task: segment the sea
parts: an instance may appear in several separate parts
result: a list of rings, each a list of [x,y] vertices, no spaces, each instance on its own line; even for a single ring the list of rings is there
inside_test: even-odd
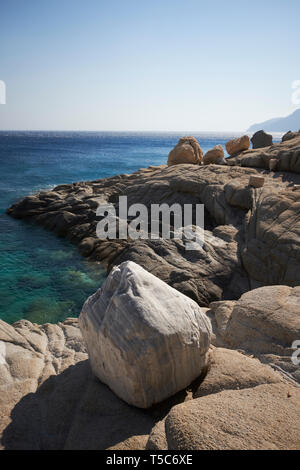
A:
[[[7,207],[25,196],[43,190],[48,190],[59,184],[98,179],[124,173],[129,173],[148,166],[165,164],[169,152],[185,133],[90,132],[0,131],[0,319],[12,324],[22,318],[38,324],[63,322],[67,317],[77,317],[86,298],[100,287],[106,276],[106,268],[99,263],[89,262],[80,256],[76,247],[69,242],[29,222],[14,219],[4,213]],[[204,152],[218,144],[225,144],[228,139],[241,135],[237,133],[194,133],[192,135],[197,138]]]

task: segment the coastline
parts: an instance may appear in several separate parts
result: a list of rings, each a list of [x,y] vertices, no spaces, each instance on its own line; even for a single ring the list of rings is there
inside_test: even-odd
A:
[[[2,247],[2,283],[0,307],[2,319],[11,323],[22,318],[38,323],[64,321],[64,310],[68,310],[66,302],[70,305],[70,311],[67,316],[77,316],[86,297],[97,288],[96,265],[88,262],[69,241],[46,230],[40,226],[12,218],[4,214],[7,207],[28,195],[49,190],[60,184],[70,184],[77,181],[89,181],[126,173],[132,173],[145,166],[165,164],[168,153],[177,140],[177,134],[124,134],[114,133],[112,137],[106,133],[95,133],[91,136],[84,133],[68,134],[68,139],[63,131],[56,137],[43,132],[37,134],[23,133],[14,132],[9,138],[0,133],[0,147],[2,180],[0,186],[1,200],[1,230],[0,243]],[[209,136],[202,132],[200,139],[204,151],[217,143],[223,143],[222,137],[216,134]],[[43,311],[39,315],[37,311],[39,303]],[[99,277],[101,283],[103,278],[100,271]],[[76,292],[75,303],[73,294],[74,288]]]

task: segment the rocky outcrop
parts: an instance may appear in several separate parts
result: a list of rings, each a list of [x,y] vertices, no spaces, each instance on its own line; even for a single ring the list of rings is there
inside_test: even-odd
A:
[[[261,131],[257,131],[252,137],[251,140],[253,149],[263,148],[271,146],[273,143],[273,138],[271,134],[267,134],[264,130],[259,130]]]
[[[285,284],[291,286],[296,286],[300,284],[299,264],[300,232],[299,210],[300,196],[299,191],[293,191],[288,188],[285,190],[280,190],[276,195],[268,190],[265,183],[264,187],[254,201],[251,209],[245,221],[246,225],[246,234],[245,244],[242,250],[242,255],[243,265],[250,277],[253,281],[252,286],[267,285]]]
[[[207,152],[206,153],[203,158],[203,163],[204,165],[215,164],[219,164],[223,165],[226,164],[225,156],[224,151],[222,145],[217,145],[212,149]]]
[[[228,141],[225,146],[227,151],[230,156],[235,155],[245,150],[249,149],[250,145],[250,139],[248,135],[244,135],[244,136]]]
[[[284,142],[274,144],[270,147],[263,149],[252,149],[243,152],[239,155],[232,158],[227,159],[228,165],[236,165],[244,167],[262,168],[269,170],[269,161],[275,159],[279,161],[276,167],[276,171],[300,173],[300,135],[293,136],[289,139],[285,139]]]
[[[210,324],[198,305],[192,300],[172,288],[133,262],[126,262],[113,269],[101,289],[87,299],[80,314],[79,323],[87,348],[92,369],[96,376],[105,383],[121,398],[128,403],[145,409],[167,398],[183,389],[199,376],[206,364],[206,355],[210,342]]]
[[[202,164],[203,152],[197,140],[193,137],[189,136],[190,137],[184,137],[179,139],[179,141],[175,147],[170,151],[168,158],[168,166],[179,164]]]
[[[165,428],[166,440],[162,436],[156,437],[152,432],[151,441],[159,445],[167,443],[168,449],[179,450],[275,450],[299,449],[300,444],[299,426],[300,418],[300,389],[286,384],[266,384],[240,390],[227,390],[185,402],[172,408],[165,421]]]
[[[105,179],[59,186],[50,191],[41,193],[25,198],[11,207],[8,211],[13,216],[33,221],[65,237],[78,245],[80,251],[91,260],[100,261],[108,265],[108,269],[125,261],[134,261],[170,285],[196,301],[202,306],[208,306],[211,301],[237,299],[249,289],[271,284],[300,285],[300,271],[299,248],[300,230],[298,217],[300,198],[300,192],[295,189],[300,182],[300,175],[281,171],[271,172],[256,168],[247,168],[246,161],[253,162],[247,155],[265,155],[266,161],[288,148],[290,161],[296,162],[300,145],[296,139],[283,144],[276,144],[267,149],[244,151],[240,157],[227,159],[231,165],[179,165],[144,168],[130,175],[120,175]],[[179,203],[183,209],[184,204],[205,204],[205,235],[203,248],[197,251],[186,251],[184,240],[177,239],[139,240],[123,239],[101,240],[96,237],[96,226],[99,220],[95,213],[99,203],[113,205],[118,215],[119,196],[127,196],[128,206],[137,202],[145,204],[150,214],[152,204],[170,204]],[[264,186],[258,189],[248,185],[251,175],[264,177]]]

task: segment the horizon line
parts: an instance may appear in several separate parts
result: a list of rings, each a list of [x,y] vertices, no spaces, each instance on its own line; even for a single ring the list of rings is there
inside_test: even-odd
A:
[[[133,132],[156,133],[198,133],[202,132],[211,133],[221,132],[226,133],[236,133],[249,132],[246,130],[223,130],[225,131],[219,130],[154,130],[115,130],[111,129],[105,130],[101,129],[97,130],[79,129],[21,129],[0,129],[0,132],[124,132],[129,133]]]

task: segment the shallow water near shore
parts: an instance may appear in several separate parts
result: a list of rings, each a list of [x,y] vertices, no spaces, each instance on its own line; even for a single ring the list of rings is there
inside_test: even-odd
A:
[[[5,209],[22,197],[43,189],[49,189],[59,184],[98,179],[122,173],[130,173],[146,166],[165,164],[170,150],[184,133],[146,133],[72,132],[4,132],[0,133],[0,227],[0,318],[10,323],[25,318],[36,323],[55,323],[71,316],[78,316],[84,301],[90,295],[102,284],[106,274],[105,268],[98,263],[89,263],[80,256],[75,246],[37,226],[10,217],[5,214]],[[198,140],[204,152],[218,144],[222,144],[238,134],[193,134]]]

